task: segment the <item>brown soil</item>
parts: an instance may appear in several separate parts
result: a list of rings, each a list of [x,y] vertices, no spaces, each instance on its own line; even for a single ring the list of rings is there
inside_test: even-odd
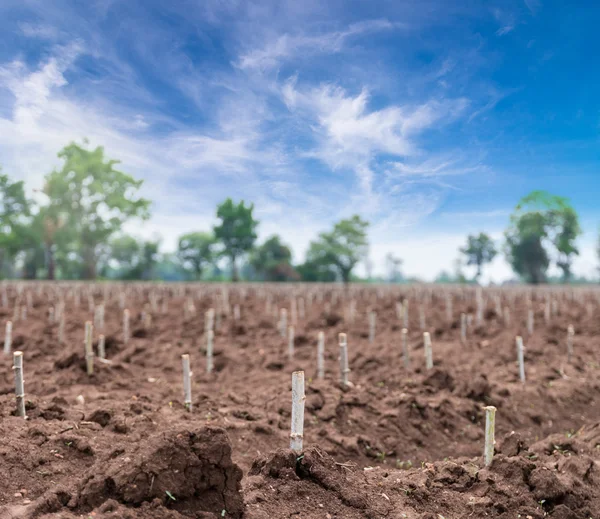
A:
[[[71,286],[36,285],[30,289],[34,299],[26,320],[13,322],[13,349],[23,350],[28,420],[15,416],[14,382],[11,357],[0,357],[0,518],[242,518],[379,518],[536,517],[581,518],[600,517],[600,424],[598,347],[600,343],[600,308],[596,293],[553,292],[560,306],[550,325],[544,325],[544,292],[534,293],[535,331],[529,338],[524,328],[525,292],[498,292],[511,310],[511,327],[496,315],[490,292],[483,326],[470,328],[466,344],[460,344],[460,312],[475,312],[474,290],[453,289],[455,321],[447,323],[443,289],[352,288],[352,292],[305,286],[228,287],[230,305],[241,305],[241,321],[223,311],[215,338],[215,374],[205,374],[204,311],[222,301],[222,286],[206,285],[179,287],[128,287],[132,339],[123,344],[118,286],[80,285],[81,303],[78,309]],[[105,335],[108,364],[96,363],[94,376],[86,375],[83,342],[84,320],[93,318],[86,295],[92,289],[97,304],[107,297]],[[291,371],[306,370],[305,452],[298,456],[289,451]],[[275,304],[289,309],[292,294],[306,298],[306,316],[297,322],[294,361],[287,359],[287,341],[278,334]],[[498,442],[493,466],[482,467],[485,405],[497,406],[496,435]],[[411,369],[403,366],[396,302],[409,297]],[[342,389],[338,382],[337,333],[347,332],[352,387]],[[433,347],[434,369],[426,371],[418,313],[419,301],[424,301]],[[183,405],[181,354],[190,353],[193,373],[193,409],[190,414]],[[48,311],[56,302],[58,291],[66,295],[65,344],[58,344],[58,324],[48,322]],[[326,337],[326,380],[316,380],[316,340],[321,329]],[[524,335],[527,383],[519,382],[514,338]],[[10,285],[8,308],[0,308],[0,323],[12,318],[17,293]],[[377,311],[377,333],[373,345],[368,342],[368,308]],[[566,332],[569,323],[575,327],[574,358],[567,363]],[[351,325],[345,318],[349,297],[356,299],[357,317]],[[185,316],[183,307],[192,297],[196,314]],[[153,314],[150,328],[143,327],[141,311]],[[158,295],[157,309],[150,311],[149,290]],[[269,316],[265,311],[267,292],[274,301]],[[161,313],[162,299],[168,300],[167,313]]]

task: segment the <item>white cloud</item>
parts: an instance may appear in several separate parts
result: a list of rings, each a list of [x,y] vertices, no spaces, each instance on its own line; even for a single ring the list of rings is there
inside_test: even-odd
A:
[[[20,23],[19,28],[24,36],[31,38],[35,38],[47,40],[56,40],[60,36],[61,32],[56,28],[52,26],[44,24]]]
[[[402,27],[397,23],[392,23],[387,20],[367,20],[349,26],[347,29],[314,35],[301,34],[297,35],[284,34],[267,43],[264,47],[252,50],[241,56],[237,64],[242,69],[248,69],[266,70],[274,68],[282,61],[301,55],[305,56],[314,53],[338,53],[343,49],[348,39],[369,33]]]

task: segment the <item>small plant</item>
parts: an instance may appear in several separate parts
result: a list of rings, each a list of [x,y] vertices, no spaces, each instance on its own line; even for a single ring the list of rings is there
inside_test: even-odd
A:
[[[169,491],[165,491],[165,492],[169,500],[176,501],[176,499],[173,494]]]

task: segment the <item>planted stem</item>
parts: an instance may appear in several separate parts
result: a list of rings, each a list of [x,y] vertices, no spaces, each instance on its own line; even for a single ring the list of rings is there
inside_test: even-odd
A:
[[[24,386],[23,371],[23,353],[20,351],[15,351],[13,355],[13,368],[15,375],[15,388],[17,411],[17,415],[23,418],[26,418]]]
[[[207,359],[206,364],[207,373],[212,373],[214,366],[213,356],[214,338],[214,333],[212,329],[209,329],[206,334],[206,355]]]
[[[294,356],[294,352],[295,348],[294,349],[295,331],[294,326],[290,326],[289,328],[288,335],[288,356],[290,360],[292,360]]]
[[[344,332],[339,334],[340,359],[340,363],[341,383],[344,387],[348,385],[348,375],[350,371],[348,363],[347,338],[347,336]]]
[[[432,349],[431,339],[429,332],[424,332],[423,336],[424,344],[424,349],[426,364],[426,369],[429,370],[433,368]]]
[[[484,408],[486,413],[485,434],[484,461],[486,467],[492,464],[494,454],[495,438],[495,418],[496,408],[493,406],[488,406]]]
[[[573,347],[574,327],[571,325],[568,326],[567,340],[567,344],[568,362],[570,363],[572,359],[573,351]]]
[[[123,338],[124,344],[127,344],[129,340],[130,333],[129,332],[130,314],[128,309],[123,310]]]
[[[372,310],[369,314],[369,343],[373,343],[375,338],[376,320],[376,313]]]
[[[184,395],[184,406],[186,407],[187,411],[192,412],[191,380],[190,361],[190,354],[183,354],[182,357],[183,377]]]
[[[304,375],[304,371],[296,371],[292,373],[292,405],[291,422],[290,447],[294,452],[298,453],[302,452],[303,444],[304,411],[305,405]]]
[[[524,349],[522,337],[518,336],[516,338],[517,355],[518,359],[519,371],[519,376],[521,383],[525,383],[525,379],[524,356]]]
[[[404,327],[401,332],[402,344],[404,366],[407,370],[410,366],[410,361],[408,343],[408,330]]]
[[[317,355],[317,377],[322,380],[324,377],[324,332],[320,331],[318,334]]]
[[[467,335],[467,317],[465,313],[461,313],[461,343],[464,345],[466,343]]]
[[[101,360],[106,358],[105,345],[105,336],[102,334],[99,335],[98,346],[98,356]]]
[[[94,354],[92,344],[93,327],[91,321],[86,321],[85,326],[85,348],[86,370],[88,375],[92,375],[94,370]]]
[[[9,354],[11,350],[12,338],[12,321],[7,321],[6,324],[5,332],[4,349],[4,354]]]

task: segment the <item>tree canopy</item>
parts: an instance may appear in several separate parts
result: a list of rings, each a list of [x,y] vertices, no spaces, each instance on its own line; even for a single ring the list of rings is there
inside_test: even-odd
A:
[[[279,236],[275,235],[269,238],[261,245],[255,249],[250,257],[250,263],[260,278],[266,281],[281,281],[298,280],[299,276],[292,266],[291,263],[292,256],[290,248],[283,244]]]
[[[367,229],[370,223],[355,215],[348,219],[344,219],[335,224],[332,232],[324,232],[319,235],[318,239],[310,243],[306,262],[317,271],[326,272],[333,268],[345,283],[349,282],[351,273],[358,262],[365,257],[368,249]]]
[[[254,204],[246,206],[243,200],[236,205],[230,197],[217,207],[217,217],[221,222],[213,228],[215,237],[219,240],[222,246],[221,254],[230,260],[232,280],[236,282],[239,278],[237,260],[245,254],[250,252],[257,238],[256,229],[258,225],[258,221],[253,218]]]
[[[554,257],[555,265],[563,271],[563,281],[570,281],[573,257],[580,253],[575,245],[575,240],[581,233],[577,214],[565,198],[552,195],[544,191],[535,191],[520,200],[511,217],[510,226],[506,233],[506,255],[515,272],[527,281],[535,284],[545,282],[547,278],[547,270]]]
[[[482,273],[482,269],[484,265],[491,262],[495,257],[498,254],[493,241],[487,234],[483,233],[476,235],[469,235],[467,238],[467,245],[459,251],[466,256],[467,261],[467,265],[474,266],[476,267],[476,279],[480,278]]]
[[[178,245],[177,256],[184,270],[192,274],[193,279],[197,280],[201,279],[203,272],[208,266],[213,265],[216,258],[216,253],[215,249],[216,241],[215,237],[212,233],[202,232],[192,232],[183,235],[179,238]]]

